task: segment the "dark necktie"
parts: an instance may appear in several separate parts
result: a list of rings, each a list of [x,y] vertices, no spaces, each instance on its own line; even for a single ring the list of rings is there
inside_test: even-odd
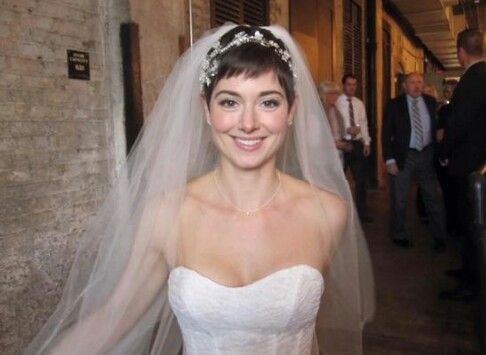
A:
[[[415,134],[415,148],[419,151],[423,149],[423,130],[422,123],[418,106],[418,100],[413,98],[412,103],[412,122]]]
[[[349,114],[350,126],[354,127],[356,125],[355,122],[354,111],[352,103],[352,99],[353,98],[349,97],[347,99],[349,103]]]

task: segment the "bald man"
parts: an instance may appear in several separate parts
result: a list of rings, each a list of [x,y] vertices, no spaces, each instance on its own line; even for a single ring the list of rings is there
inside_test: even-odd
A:
[[[418,73],[411,73],[406,76],[404,84],[405,93],[393,99],[388,103],[384,117],[382,135],[383,154],[390,180],[391,210],[391,230],[393,243],[401,247],[407,248],[412,246],[412,239],[406,228],[406,212],[410,187],[413,181],[417,182],[421,189],[427,213],[430,219],[429,227],[434,238],[434,250],[439,251],[444,251],[446,234],[445,230],[444,209],[433,164],[434,146],[436,123],[435,115],[437,104],[435,99],[422,93],[424,83],[423,76]]]

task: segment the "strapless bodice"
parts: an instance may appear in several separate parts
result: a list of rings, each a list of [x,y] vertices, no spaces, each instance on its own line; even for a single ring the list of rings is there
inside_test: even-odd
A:
[[[321,273],[316,269],[307,265],[297,265],[273,273],[257,281],[242,287],[228,287],[217,283],[193,270],[181,266],[173,269],[169,277],[169,301],[179,323],[183,335],[184,353],[188,355],[201,354],[253,354],[293,354],[297,355],[310,354],[312,347],[317,313],[324,288],[324,281]]]

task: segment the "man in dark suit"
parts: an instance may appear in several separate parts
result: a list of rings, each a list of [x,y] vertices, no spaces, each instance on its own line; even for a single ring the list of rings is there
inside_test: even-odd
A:
[[[439,252],[445,249],[445,232],[444,209],[439,193],[439,188],[433,165],[434,145],[436,122],[435,116],[437,103],[435,99],[422,93],[424,83],[422,74],[412,73],[406,76],[404,84],[405,93],[393,99],[388,103],[384,117],[382,136],[383,155],[390,178],[391,208],[391,229],[393,241],[396,245],[407,248],[412,246],[412,241],[406,229],[406,211],[410,186],[413,180],[417,181],[421,189],[427,213],[430,220],[429,226],[434,239],[434,249]]]
[[[479,30],[465,30],[458,34],[457,43],[457,53],[459,61],[465,70],[456,88],[450,104],[450,112],[441,159],[444,165],[448,165],[448,171],[452,179],[456,194],[458,215],[458,225],[463,263],[462,269],[456,271],[456,275],[461,276],[461,282],[458,288],[441,293],[441,298],[448,299],[460,299],[469,298],[473,292],[476,275],[475,252],[472,230],[472,206],[468,198],[468,175],[481,168],[486,161],[486,64],[484,60],[484,36]]]

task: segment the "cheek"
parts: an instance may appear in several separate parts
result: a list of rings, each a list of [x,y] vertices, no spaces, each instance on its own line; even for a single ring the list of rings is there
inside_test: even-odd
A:
[[[280,113],[275,113],[270,115],[263,120],[262,121],[267,130],[271,133],[277,134],[286,132],[288,128],[288,123],[289,117],[287,113],[285,112],[278,112]]]
[[[233,114],[225,112],[218,112],[218,110],[213,110],[210,116],[211,118],[211,123],[214,130],[220,132],[226,132],[233,128],[235,126],[235,122],[238,122],[238,119],[237,114]]]

